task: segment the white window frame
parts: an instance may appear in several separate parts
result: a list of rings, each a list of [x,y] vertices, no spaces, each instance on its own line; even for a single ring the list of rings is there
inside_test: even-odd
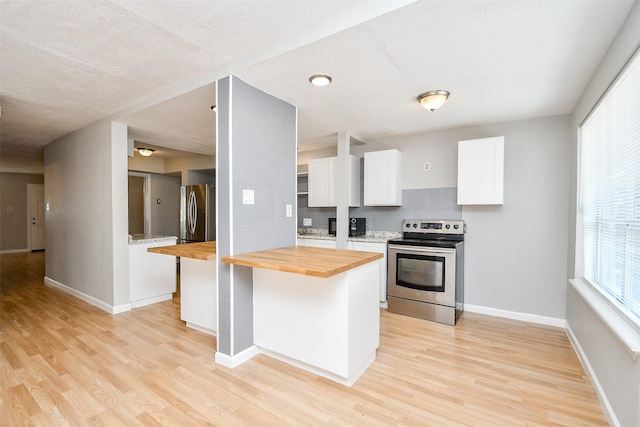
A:
[[[582,129],[584,125],[605,99],[610,92],[615,89],[620,79],[631,66],[640,60],[640,49],[632,57],[603,95],[586,118],[579,126],[577,130],[578,147],[577,154],[577,170],[578,176],[576,222],[576,243],[575,252],[576,278],[570,281],[573,289],[581,295],[599,317],[612,331],[627,348],[636,361],[640,356],[640,317],[633,314],[605,291],[587,281],[584,277],[584,246],[582,204],[581,196],[582,192],[581,172],[582,168],[581,162],[582,156]]]

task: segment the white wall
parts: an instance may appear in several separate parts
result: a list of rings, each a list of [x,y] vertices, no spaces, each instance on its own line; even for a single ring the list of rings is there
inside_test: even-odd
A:
[[[45,204],[50,208],[44,212],[47,244],[45,278],[66,288],[66,290],[92,302],[104,309],[109,310],[129,302],[128,280],[127,201],[127,133],[126,126],[108,121],[101,121],[51,142],[45,148]]]
[[[593,307],[581,294],[570,287],[567,297],[567,323],[575,345],[600,395],[609,411],[613,425],[628,426],[640,426],[640,362],[633,359],[626,347]],[[619,33],[607,52],[584,92],[571,118],[572,139],[571,146],[570,203],[568,247],[569,252],[568,261],[569,277],[581,277],[579,264],[576,260],[576,220],[577,168],[578,145],[576,132],[578,127],[640,45],[640,2],[636,1]],[[609,321],[615,320],[609,315]],[[640,333],[636,329],[636,337]]]

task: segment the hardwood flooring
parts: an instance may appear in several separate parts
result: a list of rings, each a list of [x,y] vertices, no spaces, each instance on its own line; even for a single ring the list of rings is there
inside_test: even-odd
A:
[[[248,425],[307,426],[327,425],[386,426],[561,426],[608,425],[594,391],[563,329],[468,313],[453,327],[381,311],[381,341],[376,360],[351,389],[261,355],[232,370],[214,363],[215,338],[190,329],[179,319],[179,298],[113,316],[78,299],[43,284],[44,253],[1,254],[0,419],[1,426],[57,425],[154,426]]]

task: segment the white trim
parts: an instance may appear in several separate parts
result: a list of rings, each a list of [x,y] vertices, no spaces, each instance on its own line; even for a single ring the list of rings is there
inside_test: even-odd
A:
[[[131,304],[128,303],[117,306],[113,306],[84,293],[45,276],[44,281],[45,285],[56,288],[62,291],[80,299],[111,314],[116,314],[132,310],[131,309]]]
[[[252,346],[233,356],[227,355],[218,351],[215,354],[215,362],[229,368],[234,368],[240,365],[246,361],[261,353],[260,349],[257,346],[253,345]]]
[[[209,335],[216,336],[217,338],[217,333],[216,331],[209,328],[204,327],[187,321],[186,326],[190,328],[204,333]]]
[[[163,301],[170,300],[174,297],[172,293],[167,293],[169,294],[165,294],[152,297],[131,302],[130,303],[132,309],[141,307]]]
[[[27,248],[23,249],[18,249],[4,250],[0,251],[0,254],[7,254],[18,253],[22,253],[31,252],[31,250]]]
[[[376,351],[374,350],[354,373],[351,378],[346,378],[292,358],[270,350],[259,347],[259,353],[266,355],[270,357],[311,373],[328,379],[340,384],[351,387],[376,359]]]
[[[569,283],[591,308],[598,317],[610,330],[613,334],[625,347],[635,362],[640,358],[640,332],[629,323],[625,318],[623,314],[616,309],[590,285],[580,279],[570,279]]]
[[[587,372],[588,377],[589,377],[606,416],[611,426],[619,427],[621,426],[602,386],[599,381],[595,372],[590,364],[588,359],[577,338],[571,329],[569,324],[567,324],[566,331],[568,337],[579,358],[582,365]]]
[[[466,311],[488,315],[533,323],[555,327],[566,328],[566,319],[549,317],[526,313],[517,312],[481,306],[466,304],[465,302],[464,309]]]

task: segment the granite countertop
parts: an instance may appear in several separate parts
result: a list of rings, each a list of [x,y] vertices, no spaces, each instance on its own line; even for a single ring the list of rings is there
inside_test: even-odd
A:
[[[128,244],[139,244],[159,242],[170,241],[177,241],[177,236],[155,235],[134,234],[129,236]]]
[[[322,248],[293,246],[223,257],[220,260],[225,263],[306,275],[322,278],[328,278],[384,257],[381,253]]]
[[[402,233],[398,232],[380,231],[368,231],[365,236],[349,237],[346,239],[349,241],[377,243],[385,243],[391,239],[402,238]],[[298,233],[297,237],[303,239],[333,240],[337,239],[335,235],[328,234],[328,230],[324,229],[298,229]]]

